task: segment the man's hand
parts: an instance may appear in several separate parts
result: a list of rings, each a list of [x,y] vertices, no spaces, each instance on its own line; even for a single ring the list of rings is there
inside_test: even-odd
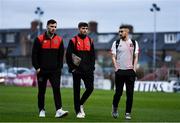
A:
[[[118,71],[119,67],[119,66],[116,61],[116,57],[113,53],[112,55],[112,60],[115,71],[116,73]]]
[[[116,72],[117,72],[119,68],[119,65],[117,64],[114,65],[115,71]]]

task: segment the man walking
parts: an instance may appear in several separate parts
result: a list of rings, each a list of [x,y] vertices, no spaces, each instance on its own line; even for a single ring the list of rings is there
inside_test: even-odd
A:
[[[62,104],[60,90],[60,86],[61,70],[63,66],[63,62],[64,50],[63,41],[61,37],[56,34],[55,33],[57,26],[57,22],[54,20],[52,19],[47,21],[47,31],[36,38],[33,45],[32,54],[32,63],[37,72],[38,88],[38,103],[39,113],[39,117],[45,117],[45,105],[44,103],[45,99],[45,95],[47,82],[48,79],[50,81],[53,91],[54,99],[56,110],[55,118],[56,117],[62,117],[68,114],[68,111],[66,111],[62,110]]]
[[[89,37],[87,36],[88,30],[88,24],[84,22],[81,22],[78,24],[79,34],[72,38],[69,43],[68,46],[66,56],[66,60],[69,67],[69,71],[72,73],[73,77],[73,82],[74,100],[74,105],[75,111],[77,118],[85,118],[85,113],[83,107],[83,105],[88,98],[91,94],[94,88],[94,83],[93,85],[94,80],[94,76],[93,72],[95,69],[95,57],[93,40]],[[80,88],[81,78],[84,82],[85,86],[86,89],[81,98],[80,97]]]
[[[112,51],[112,59],[115,70],[115,85],[116,87],[114,96],[113,100],[112,109],[112,115],[115,119],[116,118],[119,116],[118,111],[118,104],[122,95],[124,83],[125,83],[126,87],[126,106],[125,119],[131,119],[131,112],[133,101],[134,85],[136,74],[136,68],[138,60],[138,55],[139,49],[137,41],[133,40],[129,38],[129,27],[125,25],[121,26],[120,25],[119,32],[120,39],[114,42],[111,49]]]

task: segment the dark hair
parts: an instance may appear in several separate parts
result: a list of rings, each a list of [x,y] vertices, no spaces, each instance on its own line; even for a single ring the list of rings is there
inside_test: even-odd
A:
[[[52,24],[58,23],[53,19],[51,19],[47,21],[47,25]]]
[[[119,27],[120,29],[124,28],[129,29],[129,25],[122,25]]]
[[[88,23],[85,22],[81,22],[78,24],[78,28],[84,27],[88,27]]]
[[[120,29],[125,28],[129,30],[129,33],[133,33],[133,29],[134,30],[132,25],[127,24],[123,24],[118,28]]]

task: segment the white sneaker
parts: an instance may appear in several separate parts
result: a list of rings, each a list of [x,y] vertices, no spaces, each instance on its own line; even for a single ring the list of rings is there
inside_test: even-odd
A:
[[[83,105],[80,105],[80,110],[81,114],[85,117],[85,113],[84,110]]]
[[[119,117],[118,108],[115,108],[113,105],[112,108],[112,114],[111,112],[112,116],[112,117],[116,118],[115,119]]]
[[[131,114],[129,113],[125,113],[125,119],[127,120],[131,120]]]
[[[45,117],[45,110],[41,110],[39,113],[39,117]]]
[[[62,107],[60,110],[59,108],[56,112],[55,118],[56,116],[56,118],[60,118],[65,116],[68,115],[69,112],[67,111],[62,110]]]
[[[83,113],[79,112],[76,117],[79,118],[85,118],[85,116],[81,114]]]

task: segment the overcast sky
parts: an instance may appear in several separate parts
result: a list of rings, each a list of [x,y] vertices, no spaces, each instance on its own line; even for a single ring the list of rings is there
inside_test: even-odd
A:
[[[156,3],[161,9],[161,11],[157,13],[157,31],[180,31],[180,0],[0,0],[0,29],[9,28],[30,28],[30,22],[35,19],[38,19],[38,16],[34,12],[38,6],[45,12],[41,18],[41,19],[44,24],[44,29],[47,20],[52,18],[58,21],[58,28],[73,28],[77,27],[78,22],[83,21],[89,21],[93,20],[98,22],[98,32],[116,32],[120,24],[130,24],[134,26],[134,32],[153,32],[154,28],[153,23],[153,19],[154,17],[153,12],[150,12],[150,8],[152,7],[152,3]]]

